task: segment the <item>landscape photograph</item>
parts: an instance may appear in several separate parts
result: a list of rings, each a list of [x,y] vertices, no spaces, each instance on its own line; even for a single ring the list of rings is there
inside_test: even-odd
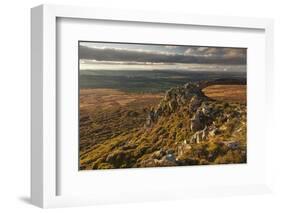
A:
[[[247,163],[247,48],[198,46],[158,44],[116,43],[110,42],[78,41],[79,79],[79,170],[88,170],[134,168],[186,166],[238,164]]]

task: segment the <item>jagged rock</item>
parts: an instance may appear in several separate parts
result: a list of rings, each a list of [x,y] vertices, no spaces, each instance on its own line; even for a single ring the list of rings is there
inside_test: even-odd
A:
[[[156,110],[155,110],[158,116],[156,117],[158,117],[164,114],[166,110],[166,105],[163,104],[163,100],[162,103],[161,101],[159,105],[158,105]]]
[[[189,88],[190,84],[191,83],[186,83],[184,86],[184,88]]]
[[[196,143],[196,137],[193,135],[190,139],[189,143],[192,144]]]
[[[173,100],[169,102],[169,107],[171,112],[175,112],[176,109],[178,104],[177,105],[177,101]]]
[[[179,101],[180,106],[181,105],[185,105],[189,100],[184,96],[180,96]]]
[[[164,97],[158,106],[157,109],[149,111],[146,124],[147,127],[151,126],[151,124],[157,121],[159,116],[164,115],[169,115],[172,113],[176,112],[177,108],[181,106],[185,106],[185,104],[188,108],[190,113],[193,114],[199,108],[203,101],[209,100],[208,99],[201,90],[201,89],[197,83],[187,83],[182,87],[178,87],[169,89],[166,93]]]
[[[206,103],[202,103],[201,107],[201,111],[202,111],[204,115],[208,116],[212,116],[213,110],[210,106],[206,105]]]
[[[194,113],[200,106],[203,100],[200,98],[196,96],[193,96],[190,101],[189,106],[189,111],[190,113]]]
[[[205,140],[208,138],[208,134],[209,134],[207,127],[205,127],[202,131],[202,139]]]
[[[206,121],[205,123],[205,115],[201,112],[203,111],[197,111],[191,119],[190,121],[191,123],[190,122],[190,127],[191,131],[195,132],[200,130],[204,129]]]
[[[190,121],[190,127],[191,131],[195,132],[203,129],[207,126],[210,126],[215,118],[214,117],[211,113],[211,112],[210,108],[208,108],[204,106],[205,107],[199,107],[196,112],[193,116]]]
[[[159,115],[159,114],[158,110],[154,110],[154,116],[153,120],[156,121],[158,119]]]
[[[198,131],[191,137],[190,141],[191,145],[193,143],[200,143],[205,140],[206,140],[208,136],[208,132],[206,126],[203,130],[199,131]]]
[[[171,89],[167,91],[166,92],[166,93],[164,97],[164,100],[167,101],[171,99],[171,91],[173,89]]]
[[[153,122],[158,118],[158,114],[154,112],[153,108],[152,110],[149,111],[148,114],[146,121],[146,126],[149,127],[150,127]]]
[[[202,130],[206,126],[210,126],[211,122],[218,116],[219,109],[215,107],[212,103],[209,103],[210,99],[204,95],[200,86],[199,83],[187,83],[182,87],[178,87],[169,89],[166,93],[164,99],[159,103],[158,108],[149,110],[145,126],[150,128],[153,123],[157,122],[158,118],[162,115],[167,116],[177,111],[178,108],[185,106],[189,114],[192,118],[190,120],[190,127],[191,131],[196,132]],[[224,121],[223,118],[227,119],[227,116],[223,116],[219,122],[226,122],[227,120]],[[214,131],[210,133],[215,136],[218,131]]]
[[[204,125],[203,125],[198,117],[194,117],[196,118],[193,118],[189,121],[191,121],[190,127],[191,131],[195,132],[204,128]]]
[[[175,88],[172,88],[168,90],[165,95],[164,100],[167,101],[172,100],[176,98]]]

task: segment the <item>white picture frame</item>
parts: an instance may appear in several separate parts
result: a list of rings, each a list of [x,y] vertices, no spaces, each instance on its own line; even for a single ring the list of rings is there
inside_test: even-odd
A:
[[[57,88],[59,83],[56,76],[57,64],[57,44],[56,40],[57,32],[57,22],[58,18],[70,19],[105,20],[115,20],[123,22],[150,23],[170,26],[174,25],[191,26],[214,27],[232,29],[255,29],[264,31],[265,37],[265,65],[264,74],[266,78],[264,79],[265,85],[264,92],[266,96],[266,100],[265,107],[272,108],[272,98],[271,94],[273,78],[273,21],[269,19],[246,18],[236,17],[226,17],[165,13],[156,13],[144,11],[127,11],[108,9],[76,7],[70,6],[42,5],[31,9],[31,56],[32,60],[31,65],[31,83],[32,81],[31,94],[32,99],[31,108],[31,195],[31,200],[33,204],[44,208],[83,205],[89,205],[103,203],[126,202],[130,201],[135,202],[146,200],[181,199],[183,198],[203,196],[262,193],[271,191],[270,140],[270,128],[271,110],[267,110],[265,121],[267,130],[264,134],[267,151],[265,167],[262,172],[266,173],[266,178],[259,184],[222,185],[217,187],[200,187],[199,183],[194,183],[195,188],[190,190],[174,188],[170,189],[172,195],[163,193],[159,190],[149,194],[152,195],[139,194],[127,196],[120,196],[118,193],[114,196],[103,197],[102,199],[97,199],[97,196],[81,195],[58,195],[58,172],[57,159],[59,158],[56,145],[57,137]]]

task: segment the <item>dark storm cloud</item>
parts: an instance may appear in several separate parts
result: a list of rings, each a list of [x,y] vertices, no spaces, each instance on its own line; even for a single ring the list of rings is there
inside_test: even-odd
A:
[[[124,63],[128,62],[153,63],[187,63],[210,64],[246,64],[246,49],[238,48],[227,48],[205,47],[172,46],[158,45],[146,45],[124,44],[96,43],[92,43],[87,42],[83,43],[80,43],[79,49],[79,53],[80,59],[84,59],[100,61],[122,62]]]

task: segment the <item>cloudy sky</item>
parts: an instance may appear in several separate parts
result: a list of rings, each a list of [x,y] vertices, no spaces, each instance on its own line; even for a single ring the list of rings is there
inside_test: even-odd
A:
[[[246,49],[240,48],[229,48],[207,47],[183,46],[161,45],[153,45],[110,43],[80,42],[79,45],[80,70],[150,70],[169,70],[173,69],[175,70],[208,71],[231,71],[246,72]]]

